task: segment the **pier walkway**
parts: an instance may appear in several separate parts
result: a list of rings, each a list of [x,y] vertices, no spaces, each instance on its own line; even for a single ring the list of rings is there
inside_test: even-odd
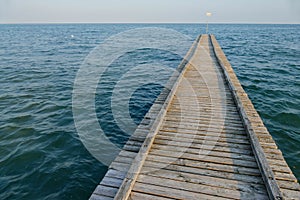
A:
[[[238,80],[231,66],[213,35],[203,35],[196,40],[178,69],[179,73],[172,76],[168,84],[173,89],[163,91],[116,159],[110,166],[107,174],[95,190],[90,199],[112,200],[139,199],[145,200],[152,199],[158,200],[179,199],[300,199],[300,188],[298,183],[272,138]]]

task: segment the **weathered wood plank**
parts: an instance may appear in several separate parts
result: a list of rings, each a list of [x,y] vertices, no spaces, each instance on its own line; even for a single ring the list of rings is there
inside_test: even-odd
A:
[[[206,131],[218,133],[223,132],[229,132],[233,133],[240,134],[244,135],[244,132],[241,130],[235,130],[223,129],[220,127],[210,127],[209,125],[205,126],[200,126],[197,128],[184,128],[173,126],[169,126],[168,125],[161,127],[160,131],[161,130],[168,131],[177,131],[175,130],[182,131],[194,131],[192,132],[201,131]]]
[[[299,184],[295,182],[287,181],[277,180],[278,184],[279,184],[280,188],[285,189],[292,190],[300,192],[300,188]],[[300,194],[299,197],[300,199]]]
[[[134,158],[124,157],[121,155],[119,155],[114,161],[116,162],[123,163],[131,165],[132,161],[133,163]]]
[[[186,118],[190,117],[188,118],[197,118],[198,120],[199,116],[199,113],[197,113],[185,112],[169,110],[168,113],[169,116],[181,116]],[[228,116],[230,115],[224,115],[226,116],[218,117],[217,117],[213,119],[222,120],[240,120],[240,116],[236,115],[232,116],[233,115]],[[211,116],[211,115],[204,112],[200,114],[201,118],[210,118]]]
[[[181,190],[171,188],[167,188],[163,186],[150,185],[152,186],[150,187],[149,188],[149,184],[146,184],[137,182],[133,190],[135,192],[144,192],[150,194],[156,195],[168,198],[179,199],[203,199],[212,200],[216,199],[219,200],[220,199],[224,200],[229,198],[225,198],[208,195],[203,194],[199,193],[186,191],[184,192]]]
[[[173,152],[153,149],[151,152],[151,156],[156,156],[156,160],[160,162],[160,159],[164,160],[166,156],[167,157],[174,159],[172,160],[180,159],[184,159],[185,162],[192,161],[197,162],[201,161],[203,162],[219,164],[242,167],[252,168],[256,169],[258,167],[257,166],[256,162],[246,160],[242,160],[229,158],[223,158],[218,156],[212,155],[203,155],[191,154],[178,151],[179,152]]]
[[[241,191],[211,186],[204,185],[197,183],[198,184],[193,183],[188,180],[179,181],[179,180],[170,179],[162,177],[158,177],[147,175],[140,174],[138,180],[137,178],[137,182],[147,184],[150,189],[152,185],[170,188],[175,189],[182,191],[182,190],[197,193],[208,195],[210,195],[216,198],[220,197],[230,199],[237,199],[254,197],[257,199],[268,199],[266,198],[268,197],[263,194],[253,193],[255,194],[243,193],[239,192]],[[166,182],[168,183],[166,187]]]
[[[92,194],[90,198],[88,199],[93,200],[113,200],[114,198],[113,197],[109,197],[102,195],[96,194]]]
[[[169,200],[174,198],[166,198],[164,197],[151,195],[143,193],[135,192],[131,192],[129,198],[127,199],[132,200],[138,199],[149,200]]]
[[[216,119],[214,118],[213,120],[210,118],[201,117],[203,115],[200,115],[200,117],[194,117],[190,117],[181,115],[181,116],[172,115],[170,114],[165,117],[166,120],[173,121],[180,119],[181,120],[185,120],[191,122],[200,121],[200,123],[209,122],[213,122],[218,123],[223,122],[227,125],[239,126],[243,126],[241,120],[236,120]]]
[[[112,169],[109,169],[106,174],[105,176],[110,177],[121,179],[125,179],[124,178],[126,174],[125,172],[120,171]]]
[[[140,149],[141,146],[137,146],[125,145],[123,148],[123,150],[127,150],[126,151],[138,153]]]
[[[221,128],[227,130],[239,131],[243,131],[244,133],[244,129],[243,125],[226,124],[226,127],[225,124],[225,120],[223,121],[214,121],[213,119],[205,121],[200,119],[196,121],[192,121],[181,119],[179,115],[178,119],[174,120],[175,119],[165,119],[164,124],[164,126],[174,127],[178,127],[180,126],[181,128],[188,127],[189,129],[194,128],[198,128],[204,126],[202,127],[208,126],[212,128],[216,128],[220,129]],[[266,135],[263,139],[267,139]]]
[[[298,191],[291,190],[287,189],[281,189],[281,190],[283,194],[283,196],[285,199],[289,199],[298,200],[300,199],[300,192]]]
[[[199,134],[194,137],[189,137],[191,138],[185,137],[168,136],[166,135],[161,134],[157,136],[157,139],[174,140],[176,141],[176,138],[180,143],[180,141],[190,143],[195,142],[195,143],[199,140],[204,140],[220,142],[226,142],[236,144],[241,144],[250,145],[250,142],[247,140],[233,138],[229,138],[219,137],[207,135],[201,135]],[[273,159],[276,158],[277,155],[275,154],[276,155],[272,156]]]
[[[254,159],[253,155],[248,155],[244,154],[236,153],[225,151],[215,151],[213,147],[205,148],[205,146],[202,147],[198,149],[194,148],[190,148],[189,146],[182,146],[172,145],[172,143],[170,142],[167,147],[164,145],[157,144],[153,144],[152,148],[155,154],[156,151],[163,151],[161,150],[167,151],[185,153],[189,154],[193,154],[199,157],[202,156],[212,156],[224,158],[228,158],[240,160],[246,160],[255,162],[255,157]],[[208,154],[203,154],[206,153]]]
[[[105,186],[119,188],[123,180],[124,179],[120,179],[112,177],[105,176],[102,180],[100,184],[101,186]]]
[[[134,159],[136,157],[137,153],[124,150],[123,150],[119,153],[119,157],[120,156],[126,157]]]
[[[114,198],[114,197],[116,194],[118,190],[119,189],[115,187],[111,187],[103,185],[98,185],[95,190],[94,193],[94,194],[101,195],[105,194],[107,198],[108,197]]]
[[[228,142],[225,140],[216,139],[207,137],[203,137],[202,140],[199,138],[194,140],[186,141],[176,141],[176,138],[172,138],[172,140],[171,141],[179,146],[185,146],[190,145],[193,147],[197,147],[197,146],[201,148],[201,146],[198,146],[203,144],[206,145],[212,145],[212,147],[217,146],[221,146],[235,148],[247,149],[251,149],[251,147],[247,144],[241,144],[233,142]],[[162,144],[168,144],[169,139],[164,138],[160,137],[161,138],[157,138],[156,142],[158,141]]]
[[[112,162],[109,168],[112,169],[123,172],[126,172],[127,173],[130,167],[130,164],[126,163],[122,163],[114,161],[115,162]]]
[[[241,191],[239,192],[244,193],[249,193],[247,194],[258,193],[265,194],[265,187],[262,185],[247,183],[240,181],[221,178],[217,177],[213,177],[206,175],[202,175],[190,173],[188,173],[180,171],[176,171],[165,169],[160,169],[148,167],[144,168],[146,169],[142,169],[141,173],[153,176],[162,177],[169,179],[171,179],[183,181],[188,181],[197,184],[207,185],[209,186],[229,189]]]
[[[248,138],[246,135],[247,134],[243,131],[233,131],[218,129],[217,128],[213,129],[209,128],[209,126],[205,126],[207,127],[201,127],[198,129],[183,129],[179,127],[170,127],[164,128],[166,127],[161,127],[160,131],[166,132],[185,133],[193,133],[202,131],[206,131],[206,133],[209,133],[217,135],[220,134],[231,134],[245,136]]]
[[[237,178],[237,180],[242,181],[258,183],[262,181],[259,171],[256,169],[244,167],[240,167],[220,164],[221,163],[214,163],[202,161],[197,161],[181,159],[176,159],[162,156],[158,158],[159,157],[153,156],[149,156],[146,161],[144,167],[152,167],[160,169],[163,168],[173,169],[180,170],[178,169],[186,170],[190,170],[189,173],[193,173],[212,176],[228,178],[228,179]]]
[[[171,145],[171,148],[176,147],[189,147],[192,151],[195,150],[204,149],[211,150],[219,152],[223,152],[232,153],[242,154],[253,157],[253,153],[250,148],[245,149],[232,147],[229,146],[225,143],[219,143],[219,141],[216,145],[212,146],[211,144],[206,144],[206,142],[197,141],[197,142],[190,143],[178,142],[177,144],[169,143],[168,140],[157,140],[159,139],[155,140],[154,144],[161,145],[166,145],[167,143]],[[219,145],[221,144],[226,144],[224,145]],[[173,138],[172,141],[174,141]]]
[[[197,138],[197,136],[207,136],[225,138],[237,139],[248,140],[248,138],[246,135],[242,134],[236,134],[229,132],[214,132],[206,131],[208,132],[197,131],[197,133],[192,133],[195,131],[187,131],[189,130],[183,131],[176,131],[178,132],[172,131],[165,131],[161,130],[160,132],[159,130],[159,134],[181,138],[181,137],[186,138]],[[272,153],[278,154],[280,153],[274,152],[269,152]]]

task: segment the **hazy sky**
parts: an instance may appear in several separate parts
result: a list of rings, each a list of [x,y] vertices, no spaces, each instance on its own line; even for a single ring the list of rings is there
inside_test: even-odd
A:
[[[209,20],[213,22],[230,23],[300,23],[300,0],[146,0],[54,0],[0,0],[0,23],[37,23],[54,22],[58,23],[63,22],[153,22],[183,22],[202,23],[206,21],[205,16],[206,11],[212,12],[213,16]]]

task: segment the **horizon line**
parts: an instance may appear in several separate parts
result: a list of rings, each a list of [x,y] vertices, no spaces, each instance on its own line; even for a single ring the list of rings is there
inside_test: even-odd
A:
[[[30,25],[30,24],[34,25],[35,24],[68,24],[206,24],[206,22],[0,22],[0,25],[21,25],[26,24]],[[260,25],[258,24],[265,25],[300,25],[300,22],[294,23],[296,22],[291,23],[275,22],[209,22],[209,24],[255,24]]]

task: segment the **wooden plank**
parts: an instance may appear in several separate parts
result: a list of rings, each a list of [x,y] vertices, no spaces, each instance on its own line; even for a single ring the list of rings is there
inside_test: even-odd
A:
[[[159,156],[161,157],[153,156],[149,156],[144,166],[148,167],[165,168],[171,167],[171,169],[186,169],[190,170],[190,173],[199,173],[203,175],[210,175],[220,177],[233,178],[231,177],[241,178],[240,181],[253,182],[258,183],[262,181],[259,171],[256,169],[244,167],[240,167],[228,165],[224,165],[219,163],[214,163],[202,161],[197,161],[181,159],[176,159],[167,157]]]
[[[198,105],[200,110],[217,111],[226,111],[226,113],[231,112],[237,114],[238,114],[238,111],[235,105],[236,104],[228,105],[223,105],[223,102],[218,102],[218,104],[221,104],[216,108],[213,103],[213,102],[209,104],[201,101],[200,101],[195,105]],[[173,101],[170,107],[170,108],[178,110],[184,110],[195,109],[191,104],[190,106],[188,101],[182,101],[180,98],[180,102],[175,102]]]
[[[232,110],[235,106],[234,101],[232,101],[228,99],[224,99],[222,100],[214,98],[208,97],[193,97],[191,100],[191,97],[185,96],[187,97],[181,96],[179,97],[177,97],[177,101],[174,105],[178,104],[179,105],[188,104],[192,104],[197,106],[200,108],[206,109],[209,111],[217,108],[214,106],[218,105],[218,108],[221,109],[225,110],[225,108],[232,108]],[[183,110],[188,110],[183,108],[186,108],[184,107],[182,108],[178,108],[173,111],[176,112],[180,112]],[[233,111],[232,111],[235,117],[238,112],[234,111]],[[194,102],[197,101],[196,103]]]
[[[179,111],[169,110],[168,113],[169,116],[178,116],[194,118],[199,118],[199,114],[197,112],[197,114],[189,112],[183,112]],[[216,116],[216,119],[227,120],[241,120],[240,116],[236,115],[232,116],[233,115],[228,115],[224,116],[220,117],[222,118],[217,118]],[[209,118],[212,116],[205,113],[201,113],[201,118],[205,118],[205,117]]]
[[[109,197],[102,195],[96,194],[92,194],[90,198],[88,199],[91,200],[113,200],[113,197]]]
[[[153,176],[182,181],[186,181],[191,182],[197,184],[207,185],[209,186],[229,189],[233,190],[237,190],[241,192],[241,194],[244,193],[250,194],[257,193],[265,194],[265,187],[262,185],[247,183],[240,181],[227,179],[216,177],[211,177],[211,176],[188,173],[180,171],[176,171],[165,169],[160,169],[147,167],[141,171],[141,173]]]
[[[110,197],[114,198],[114,197],[116,194],[118,190],[118,188],[106,186],[104,185],[98,185],[95,190],[94,193],[95,194],[100,195],[104,195],[104,193],[106,197]]]
[[[121,179],[110,177],[105,176],[102,180],[100,184],[101,186],[105,186],[119,188],[122,182],[122,179]]]
[[[185,112],[188,111],[196,111],[200,113],[205,112],[213,113],[224,114],[238,115],[238,111],[236,110],[230,109],[230,107],[224,107],[213,105],[205,106],[200,102],[195,103],[191,105],[187,106],[190,103],[182,101],[177,105],[174,104],[170,106],[171,109],[175,111]],[[194,112],[193,112],[191,113],[196,113]],[[199,106],[197,107],[194,106]]]
[[[109,169],[105,176],[110,177],[121,179],[125,179],[124,178],[126,174],[125,172],[118,171],[113,169]]]
[[[156,196],[148,194],[137,192],[131,192],[129,198],[129,200],[141,199],[146,200],[169,200],[174,198],[167,198],[159,196]]]
[[[140,148],[143,143],[143,141],[141,142],[142,141],[138,141],[132,140],[131,139],[127,141],[126,145],[128,146],[132,146]]]
[[[126,144],[130,144],[128,142],[139,142],[143,143],[146,137],[147,136],[138,136],[132,135],[128,141]]]
[[[268,163],[269,162],[272,169],[273,170],[274,170],[278,167],[288,167],[287,163],[285,162],[279,162],[278,160],[268,159]]]
[[[206,131],[206,133],[209,133],[217,135],[220,134],[231,134],[244,136],[248,138],[245,132],[243,131],[233,131],[217,129],[212,129],[208,126],[206,127],[201,127],[198,129],[191,130],[183,129],[179,127],[170,127],[164,128],[166,127],[161,127],[160,131],[166,132],[181,133],[193,133],[202,131]]]
[[[181,137],[186,138],[197,138],[197,136],[207,136],[216,137],[237,139],[248,140],[248,138],[246,135],[242,134],[234,134],[230,132],[208,132],[210,131],[204,132],[200,131],[195,134],[194,131],[188,131],[190,130],[184,131],[164,131],[162,130],[158,133],[167,136],[171,136],[181,138]],[[274,152],[269,152],[272,153]],[[277,155],[277,152],[276,153]]]
[[[123,150],[127,150],[126,151],[138,153],[140,149],[140,146],[136,146],[126,145],[123,147]]]
[[[167,118],[164,123],[166,127],[171,127],[178,128],[180,124],[181,125],[189,126],[187,129],[195,130],[200,129],[210,128],[213,130],[217,130],[218,132],[223,130],[226,131],[237,132],[241,132],[245,135],[245,130],[240,126],[231,125],[230,122],[227,121],[222,119],[220,120],[216,120],[211,117],[212,118],[203,118],[199,117],[199,119],[196,119],[191,121],[190,119],[182,117],[179,115],[176,121],[170,122],[171,121]],[[172,124],[170,125],[167,124]]]
[[[138,128],[133,135],[133,137],[135,137],[146,138],[146,137],[149,132],[149,130],[147,129],[143,129],[140,127],[138,127]]]
[[[173,146],[172,143],[169,143],[168,146],[157,144],[153,144],[152,148],[154,152],[163,150],[165,151],[178,152],[182,153],[193,154],[199,157],[200,156],[204,155],[205,156],[212,156],[224,158],[228,158],[242,160],[254,161],[255,163],[255,158],[251,155],[223,151],[215,151],[214,148],[204,148],[204,146],[198,149],[194,148],[190,148],[189,146],[182,147],[184,146],[176,146],[178,145]],[[208,152],[208,155],[201,153],[201,151]]]
[[[183,110],[178,110],[178,111],[170,109],[168,112],[169,115],[165,117],[176,118],[190,118],[199,119],[207,121],[209,120],[213,122],[216,121],[216,122],[223,121],[230,121],[237,122],[240,124],[242,124],[242,122],[238,115],[230,115],[229,116],[228,111],[226,113],[214,112],[214,110],[209,109],[205,109],[205,111],[198,110],[198,113],[196,112],[190,112],[192,111],[181,109]],[[213,120],[211,118],[214,113]],[[194,111],[197,111],[195,109],[194,107]]]
[[[176,141],[176,140],[188,143],[192,143],[192,142],[196,143],[196,142],[205,140],[210,141],[221,142],[237,144],[241,144],[248,145],[250,146],[250,142],[247,140],[243,139],[229,138],[219,137],[207,135],[203,135],[197,134],[199,135],[194,135],[194,137],[181,137],[171,136],[160,134],[157,137],[157,139],[173,140]],[[275,157],[275,155],[271,157],[274,159]],[[202,141],[201,143],[203,143]]]
[[[161,127],[160,131],[161,130],[168,131],[168,129],[171,133],[171,131],[175,131],[176,132],[177,130],[181,132],[181,131],[185,132],[183,131],[190,131],[188,132],[193,131],[193,132],[200,131],[207,131],[217,133],[221,133],[219,132],[223,133],[221,131],[225,132],[229,132],[239,134],[245,135],[243,134],[245,133],[240,130],[236,131],[238,130],[233,130],[223,129],[223,130],[219,127],[210,127],[209,125],[207,126],[199,126],[198,129],[186,128],[177,127],[165,126]]]
[[[239,119],[239,117],[240,117],[238,113],[222,111],[223,112],[219,112],[212,110],[211,109],[209,113],[208,110],[203,109],[199,108],[196,111],[195,107],[194,109],[185,109],[187,110],[172,108],[172,112],[177,113],[177,114],[180,113],[184,115],[187,114],[197,116],[201,115],[205,116],[210,117],[212,113],[220,114],[222,118],[223,117],[227,117],[231,119]]]
[[[216,98],[209,95],[211,94],[207,94],[205,95],[197,96],[196,99],[199,100],[205,101],[207,103],[211,103],[212,101],[219,102],[223,102],[227,104],[228,103],[230,105],[235,105],[232,97],[231,96],[229,97],[226,96],[222,98],[222,99],[218,97],[219,98]],[[190,98],[190,94],[188,95],[182,95],[179,97],[183,100],[187,101],[191,101]],[[177,92],[176,94],[175,93],[177,99]],[[176,98],[175,101],[173,102],[176,102]],[[177,101],[178,103],[178,98]]]
[[[277,167],[271,166],[272,170],[275,172],[277,172],[289,174],[293,174],[293,173],[289,167],[285,166],[275,166]]]
[[[112,162],[109,168],[112,169],[119,171],[125,172],[127,173],[130,167],[130,165],[126,163],[114,162],[116,161]]]
[[[229,198],[225,198],[208,195],[192,192],[187,191],[183,192],[181,190],[170,188],[159,186],[153,185],[152,184],[150,188],[148,184],[146,184],[137,182],[133,190],[135,192],[141,192],[150,194],[164,197],[168,198],[179,199],[200,199],[215,200],[213,199],[220,200],[224,200]]]
[[[242,124],[225,124],[225,120],[221,121],[215,121],[212,119],[204,120],[206,119],[201,119],[194,121],[183,119],[182,119],[179,115],[177,119],[174,119],[166,118],[164,122],[165,125],[172,125],[176,127],[180,124],[182,128],[182,126],[188,126],[189,128],[194,127],[198,128],[200,126],[207,126],[217,128],[222,128],[228,130],[236,130],[245,132],[244,127]],[[268,138],[266,136],[262,138]],[[222,126],[224,127],[221,127]]]
[[[125,163],[131,165],[132,161],[133,163],[134,158],[124,157],[120,155],[113,161],[121,163]]]
[[[298,191],[291,190],[287,189],[281,189],[282,193],[283,193],[283,197],[286,199],[290,199],[299,200],[300,198],[300,192]]]
[[[238,113],[234,112],[230,112],[223,109],[221,110],[213,107],[217,106],[219,105],[208,105],[211,107],[207,108],[201,108],[201,106],[205,106],[200,102],[197,102],[199,103],[191,106],[194,106],[189,109],[182,107],[184,108],[178,108],[171,107],[171,109],[167,112],[171,114],[169,115],[174,115],[175,117],[185,116],[189,117],[189,116],[193,117],[198,117],[198,119],[201,115],[201,118],[209,118],[213,117],[212,115],[218,119],[236,120],[240,120]],[[183,104],[188,104],[188,102],[180,102]]]
[[[267,199],[267,197],[263,194],[255,193],[251,194],[247,193],[243,193],[243,197],[241,192],[237,190],[228,189],[224,188],[216,187],[193,183],[188,180],[184,180],[182,181],[160,177],[151,176],[149,175],[145,175],[141,174],[137,180],[137,182],[147,184],[150,189],[153,185],[163,187],[169,188],[176,189],[180,191],[185,191],[181,193],[183,193],[187,191],[196,193],[200,194],[211,195],[213,199],[214,198],[220,198],[235,199],[255,197],[257,199]]]
[[[134,159],[136,157],[137,153],[124,150],[120,150],[122,151],[119,153],[119,156],[121,156],[130,158]]]
[[[287,181],[277,180],[278,184],[279,184],[280,188],[285,189],[294,190],[300,192],[300,187],[298,183],[296,182]],[[299,197],[300,199],[300,194]]]
[[[274,143],[267,143],[259,141],[261,145],[261,146],[264,150],[265,148],[270,149],[278,149],[277,145]]]
[[[269,153],[265,153],[267,159],[277,160],[279,162],[283,162],[283,158],[284,159],[282,155],[280,154]]]
[[[242,154],[253,157],[253,153],[250,148],[246,149],[229,147],[228,145],[227,147],[225,142],[224,144],[226,145],[218,145],[221,143],[218,143],[215,145],[206,144],[205,142],[201,143],[191,143],[193,144],[188,143],[184,143],[178,142],[177,144],[169,143],[168,141],[164,140],[155,140],[154,144],[161,145],[170,144],[171,147],[189,147],[192,151],[195,150],[204,149],[211,150],[219,152],[224,152],[233,153]],[[174,141],[173,138],[172,141]]]
[[[209,122],[213,120],[210,118],[205,118],[200,116],[200,118],[194,117],[182,116],[184,115],[178,116],[172,115],[168,115],[164,118],[167,120],[178,120],[178,118],[182,120],[186,120],[191,122],[200,121],[201,119],[201,122]],[[213,122],[217,123],[222,122],[223,122],[227,125],[231,125],[235,126],[236,125],[243,126],[243,122],[242,124],[241,120],[233,120],[219,119],[215,119],[214,117]]]
[[[223,157],[220,155],[221,156],[213,155],[206,155],[204,154],[203,156],[195,154],[191,154],[178,151],[179,152],[166,151],[162,150],[158,150],[152,149],[151,151],[151,155],[155,155],[159,158],[161,158],[161,156],[173,158],[177,158],[194,161],[201,161],[213,163],[222,164],[227,165],[244,167],[253,168],[257,168],[257,163],[253,161],[236,159]]]
[[[297,183],[297,179],[295,178],[293,174],[283,173],[275,171],[273,171],[274,173],[274,177],[275,175],[276,180],[282,180],[289,181]]]
[[[219,146],[229,147],[233,148],[250,149],[251,149],[251,146],[248,144],[241,144],[233,142],[228,142],[225,140],[208,138],[203,137],[202,140],[200,138],[190,141],[185,141],[179,142],[181,141],[176,141],[176,138],[172,138],[172,143],[176,144],[179,146],[185,146],[190,145],[196,148],[201,148],[201,146],[198,146],[203,144],[206,145],[211,145],[212,147],[216,145]],[[165,138],[157,138],[157,140],[155,142],[163,144],[168,144],[169,139]]]

